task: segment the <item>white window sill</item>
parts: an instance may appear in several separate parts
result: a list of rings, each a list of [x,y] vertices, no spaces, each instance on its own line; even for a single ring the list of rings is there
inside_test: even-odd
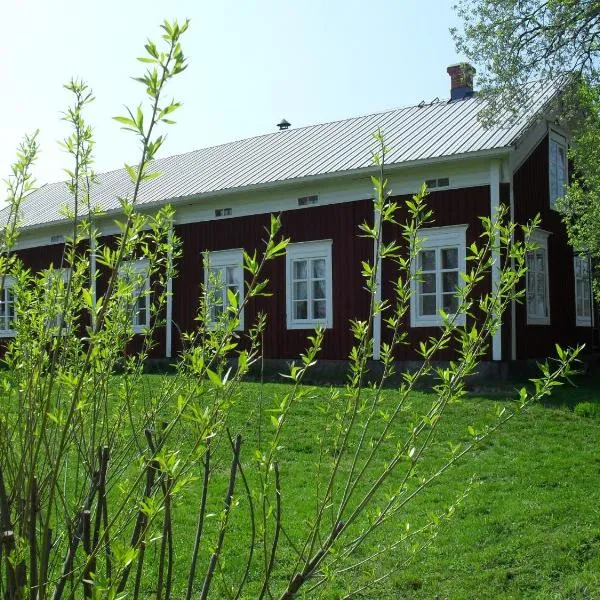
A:
[[[11,338],[16,337],[16,331],[14,330],[0,330],[0,338]]]
[[[549,317],[528,317],[527,320],[527,324],[528,326],[533,325],[549,325],[551,324],[550,319]]]
[[[592,327],[592,322],[591,318],[576,318],[576,327]]]
[[[436,317],[420,318],[411,318],[411,328],[428,327],[438,327],[443,326],[444,322],[440,316],[434,316]],[[465,315],[463,314],[457,316],[454,321],[454,324],[458,326],[464,326],[466,321],[465,320]],[[453,316],[449,314],[449,319],[452,320]]]
[[[332,329],[332,325],[327,323],[325,320],[306,320],[304,321],[295,321],[287,323],[287,329],[292,330],[296,330],[309,329],[313,330],[318,327],[322,327],[326,329]]]

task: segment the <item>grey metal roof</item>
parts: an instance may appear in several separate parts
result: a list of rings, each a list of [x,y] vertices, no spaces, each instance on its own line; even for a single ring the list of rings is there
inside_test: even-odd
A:
[[[345,120],[286,130],[237,141],[156,160],[151,168],[162,173],[160,177],[143,183],[138,201],[140,206],[192,196],[201,198],[222,191],[303,179],[312,176],[338,174],[371,166],[372,152],[378,146],[371,136],[378,128],[384,133],[386,145],[390,148],[386,161],[388,166],[501,149],[512,146],[559,93],[562,86],[557,82],[536,83],[528,84],[525,96],[527,100],[517,116],[506,113],[497,122],[505,124],[484,128],[477,115],[487,106],[487,100],[476,96],[457,101],[438,101]],[[22,228],[36,227],[63,220],[63,207],[74,204],[64,182],[43,185],[22,204]],[[107,212],[119,210],[119,197],[126,197],[132,193],[132,185],[125,169],[120,169],[100,174],[92,190],[92,204]]]

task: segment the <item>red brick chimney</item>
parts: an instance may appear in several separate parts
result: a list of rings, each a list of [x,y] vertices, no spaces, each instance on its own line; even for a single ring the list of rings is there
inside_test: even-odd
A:
[[[472,96],[474,92],[473,87],[473,78],[476,72],[475,68],[468,63],[461,63],[448,66],[447,71],[451,79],[451,100],[457,100]]]

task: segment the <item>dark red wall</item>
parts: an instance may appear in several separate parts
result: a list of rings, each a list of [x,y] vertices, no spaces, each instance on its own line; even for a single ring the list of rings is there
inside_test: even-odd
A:
[[[345,359],[353,345],[349,329],[349,319],[365,318],[368,310],[368,295],[364,290],[361,274],[361,261],[371,259],[373,254],[372,241],[358,237],[360,223],[367,221],[372,223],[373,216],[372,200],[365,200],[332,205],[306,208],[281,213],[281,236],[290,238],[292,242],[332,239],[333,329],[327,330],[321,358]],[[195,223],[176,226],[175,231],[182,241],[183,256],[179,263],[177,279],[173,283],[173,320],[182,331],[189,331],[195,327],[194,317],[197,310],[201,283],[203,279],[202,252],[238,248],[251,252],[255,250],[260,254],[267,236],[265,228],[269,226],[270,214],[264,214],[229,219]],[[279,257],[268,264],[263,276],[269,279],[269,290],[274,295],[252,299],[246,307],[244,318],[246,329],[254,323],[258,312],[264,312],[268,318],[264,344],[265,356],[271,358],[297,358],[307,345],[306,339],[312,330],[286,330],[285,257]],[[174,352],[180,348],[180,340],[174,327]]]
[[[479,216],[490,216],[490,195],[489,186],[479,186],[477,187],[440,191],[430,193],[427,203],[433,212],[433,222],[427,226],[435,227],[452,225],[467,224],[466,241],[467,246],[479,241],[479,237],[483,230]],[[404,325],[410,336],[408,345],[400,347],[396,354],[397,360],[418,360],[419,356],[414,350],[418,345],[420,341],[424,341],[433,336],[437,337],[440,331],[438,327],[422,327],[410,328],[410,315],[407,314]],[[398,272],[394,264],[384,261],[382,272],[382,291],[383,297],[389,299],[393,298],[393,282],[398,278]],[[386,242],[391,239],[402,240],[400,226],[390,225],[384,229],[384,238]],[[438,355],[436,359],[443,360],[454,357],[453,349],[449,348]],[[382,323],[382,340],[390,342],[391,334]],[[401,207],[410,196],[399,196],[394,198]],[[404,208],[399,215],[400,224],[406,221],[408,214]],[[486,282],[478,292],[485,292],[489,290],[489,282]]]
[[[589,342],[592,334],[591,328],[576,327],[574,279],[572,250],[568,243],[566,232],[559,213],[549,208],[549,153],[548,136],[540,143],[526,161],[516,172],[513,180],[514,188],[515,222],[526,223],[539,213],[541,217],[541,228],[551,232],[548,241],[548,255],[550,302],[550,325],[527,325],[525,303],[518,304],[516,313],[517,345],[517,359],[546,357],[555,354],[555,343],[566,346]]]

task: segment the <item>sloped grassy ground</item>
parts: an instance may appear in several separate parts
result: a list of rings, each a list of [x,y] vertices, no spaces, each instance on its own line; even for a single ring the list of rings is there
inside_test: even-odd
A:
[[[451,520],[443,525],[431,546],[417,555],[409,565],[398,568],[407,555],[400,549],[338,583],[325,597],[338,598],[390,569],[395,572],[379,586],[355,596],[361,598],[548,598],[600,598],[600,410],[593,416],[581,416],[575,407],[582,402],[600,406],[600,378],[580,380],[577,388],[563,388],[546,404],[538,405],[519,415],[482,447],[439,480],[413,502],[393,527],[404,528],[407,522],[418,523],[421,516],[444,508],[462,493],[473,475],[478,481]],[[284,526],[292,539],[304,530],[306,519],[310,518],[313,476],[318,457],[314,436],[326,426],[316,406],[329,388],[314,387],[310,397],[297,406],[287,425],[281,462]],[[490,420],[497,402],[510,404],[513,389],[508,385],[504,391],[486,395],[478,394],[450,407],[441,426],[440,439],[466,439],[469,424]],[[182,597],[194,532],[200,489],[199,481],[185,491],[176,511],[176,578],[180,583],[174,597]],[[227,537],[222,566],[234,578],[218,577],[215,582],[215,597],[227,597],[226,582],[233,583],[243,570],[250,529],[240,513],[231,517],[235,533]],[[244,433],[243,459],[248,460],[255,445],[259,383],[245,383],[231,417],[231,429]],[[291,574],[293,553],[284,540],[274,579],[282,581]],[[266,399],[281,397],[290,388],[283,384],[265,384],[261,392]],[[223,460],[213,475],[224,488],[229,466]],[[358,556],[363,557],[384,540],[376,535]],[[219,512],[223,497],[220,492],[210,501],[212,512]],[[433,445],[432,461],[444,452],[445,442]],[[432,397],[420,392],[414,403],[427,405]],[[215,530],[208,520],[205,540],[215,540]],[[260,584],[252,571],[249,598]],[[387,390],[385,402],[393,406],[394,390]],[[208,554],[201,556],[199,573]],[[153,376],[147,376],[145,384],[152,385]],[[267,414],[262,427],[269,427]],[[149,549],[151,558],[157,550]]]

